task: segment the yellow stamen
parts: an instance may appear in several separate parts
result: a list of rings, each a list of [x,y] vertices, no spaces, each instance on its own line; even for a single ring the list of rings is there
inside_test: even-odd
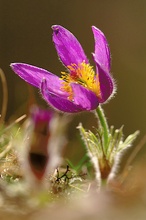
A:
[[[88,89],[95,93],[98,96],[96,97],[100,97],[101,96],[99,79],[98,76],[98,74],[95,74],[95,73],[92,66],[89,65],[91,64],[87,64],[84,62],[81,63],[77,65],[76,64],[72,64],[69,66],[66,67],[69,69],[70,73],[62,72],[62,74],[61,79],[64,81],[62,87],[63,90],[69,93],[69,100],[72,100],[73,98],[73,94],[72,89],[70,85],[70,83],[78,83]]]

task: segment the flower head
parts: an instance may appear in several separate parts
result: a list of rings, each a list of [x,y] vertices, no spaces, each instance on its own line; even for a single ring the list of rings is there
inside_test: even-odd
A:
[[[37,106],[32,106],[30,110],[29,116],[24,125],[20,138],[16,140],[15,145],[18,146],[19,150],[20,158],[24,174],[27,180],[32,181],[36,181],[40,182],[45,178],[48,172],[54,171],[56,167],[60,164],[62,156],[62,152],[67,142],[65,132],[68,122],[68,118],[59,115],[49,109],[48,110],[42,109]],[[21,145],[21,151],[20,149]]]
[[[77,112],[96,109],[99,103],[104,103],[113,93],[114,87],[114,83],[112,78],[110,74],[110,67],[111,63],[110,58],[110,51],[108,46],[107,41],[104,35],[100,30],[93,26],[92,27],[95,43],[95,52],[93,53],[93,57],[96,67],[96,72],[90,64],[86,56],[82,47],[74,35],[69,31],[63,27],[59,25],[52,26],[53,32],[53,41],[59,57],[62,62],[67,69],[67,72],[62,72],[60,77],[57,76],[46,70],[30,65],[22,63],[12,63],[11,66],[15,73],[19,75],[23,79],[27,82],[36,87],[40,89],[44,99],[49,103],[49,105],[61,111],[68,112]]]
[[[52,121],[54,117],[53,112],[41,109],[35,106],[31,108],[30,116],[28,120],[29,124],[29,125],[26,129],[28,130],[29,127],[29,145],[27,158],[28,156],[28,162],[32,172],[37,179],[40,180],[43,178],[48,164],[50,155],[49,154],[49,142],[51,131],[50,126]]]

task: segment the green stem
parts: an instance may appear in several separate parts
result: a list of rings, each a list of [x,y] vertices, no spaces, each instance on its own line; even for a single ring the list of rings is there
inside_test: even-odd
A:
[[[99,105],[95,112],[95,116],[96,115],[98,119],[103,132],[104,143],[103,145],[105,153],[106,153],[108,145],[109,133],[109,129],[108,124],[106,118],[104,114],[104,112],[101,106]]]
[[[8,92],[6,78],[4,72],[3,73],[2,69],[0,69],[0,76],[2,84],[3,94],[3,100],[1,114],[0,123],[3,123],[5,119],[7,109],[8,99]]]

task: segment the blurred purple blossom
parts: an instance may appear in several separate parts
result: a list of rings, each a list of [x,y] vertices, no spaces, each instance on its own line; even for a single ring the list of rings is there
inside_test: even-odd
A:
[[[21,161],[25,177],[33,183],[38,183],[42,181],[46,175],[50,172],[54,172],[55,168],[59,166],[62,156],[62,152],[67,142],[65,134],[65,130],[68,122],[68,117],[63,117],[51,110],[42,109],[36,106],[31,106],[30,113],[28,119],[26,120],[24,128],[22,134],[22,138],[15,144],[22,149],[20,153],[21,155],[20,157],[22,161]]]

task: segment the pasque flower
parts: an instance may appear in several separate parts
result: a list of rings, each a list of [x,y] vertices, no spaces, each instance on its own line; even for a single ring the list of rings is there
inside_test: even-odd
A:
[[[88,111],[96,109],[99,104],[106,102],[113,93],[114,87],[114,83],[112,78],[110,74],[110,67],[111,63],[110,56],[110,52],[107,41],[103,33],[93,25],[92,28],[93,33],[95,42],[95,51],[92,55],[96,66],[96,71],[94,71],[87,58],[82,47],[74,35],[69,31],[63,27],[59,25],[52,26],[53,32],[53,41],[59,57],[64,66],[67,68],[67,72],[62,72],[60,77],[57,76],[46,70],[30,65],[22,63],[12,63],[11,66],[15,73],[19,75],[22,79],[34,86],[40,89],[43,97],[49,104],[51,106],[61,111],[73,113],[83,111]]]
[[[62,153],[67,142],[66,135],[65,137],[65,132],[68,122],[68,117],[59,115],[54,112],[54,111],[42,109],[37,106],[32,106],[30,110],[29,116],[25,122],[20,137],[15,140],[15,145],[19,155],[20,163],[22,166],[23,173],[25,178],[29,181],[34,182],[34,181],[41,182],[45,178],[47,174],[54,171],[60,164],[62,156]]]

